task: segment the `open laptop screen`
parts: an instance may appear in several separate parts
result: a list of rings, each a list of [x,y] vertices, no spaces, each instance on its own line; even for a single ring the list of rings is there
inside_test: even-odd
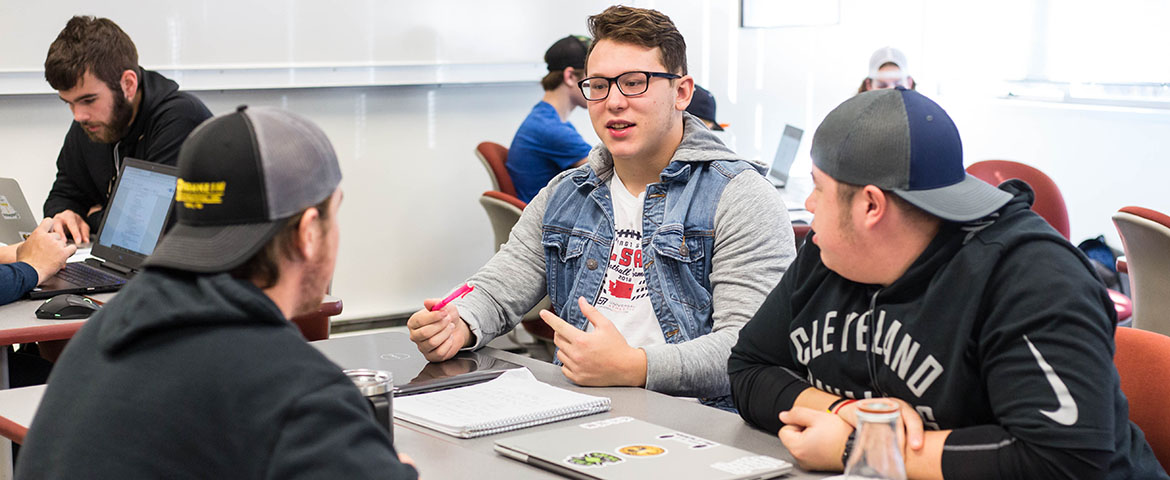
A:
[[[104,255],[98,255],[98,246],[107,248],[116,254],[131,254],[115,256],[139,257],[143,259],[152,253],[161,237],[173,201],[176,184],[175,167],[155,164],[133,159],[126,159],[108,208],[95,247],[95,254],[112,261]],[[127,266],[136,267],[139,262],[132,262]]]
[[[791,167],[794,162],[799,145],[804,131],[791,125],[786,125],[780,141],[770,170],[769,175],[777,185],[784,185],[787,181]]]

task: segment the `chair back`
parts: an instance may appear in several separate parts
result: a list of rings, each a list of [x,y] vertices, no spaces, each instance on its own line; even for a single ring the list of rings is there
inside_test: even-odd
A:
[[[1170,397],[1170,337],[1160,334],[1127,327],[1117,327],[1115,334],[1115,351],[1114,362],[1120,377],[1122,390],[1128,400],[1130,420],[1141,429],[1159,461],[1163,465],[1170,465],[1170,416],[1165,414],[1165,400]]]
[[[793,223],[792,226],[794,233],[794,237],[796,248],[799,250],[811,230],[811,226],[808,224],[803,224]]]
[[[508,240],[511,230],[519,219],[526,204],[514,196],[498,191],[487,191],[481,195],[480,202],[487,214],[492,225],[496,252]],[[553,342],[554,331],[537,315],[540,309],[551,309],[550,301],[546,298],[523,317],[521,323],[522,327],[537,339],[549,342]]]
[[[1060,191],[1054,181],[1040,170],[1022,163],[1006,160],[984,160],[971,165],[965,170],[970,174],[993,185],[998,185],[1010,179],[1019,179],[1030,185],[1036,195],[1032,210],[1042,217],[1066,239],[1070,239],[1070,226],[1066,204]]]
[[[330,318],[341,313],[343,307],[341,299],[327,294],[316,311],[294,317],[291,320],[300,330],[307,341],[312,341],[328,339],[330,334]]]
[[[505,165],[507,160],[508,152],[508,148],[493,142],[486,141],[480,143],[476,148],[476,154],[487,170],[493,185],[493,190],[501,192],[515,197],[517,194],[516,190]]]
[[[486,191],[481,196],[479,202],[487,214],[494,233],[495,251],[498,251],[501,245],[507,242],[511,230],[518,220],[526,204],[514,196],[498,191]]]
[[[1170,336],[1170,316],[1165,315],[1170,309],[1170,216],[1150,209],[1130,206],[1123,208],[1112,217],[1120,236],[1125,254],[1133,304],[1133,327]]]

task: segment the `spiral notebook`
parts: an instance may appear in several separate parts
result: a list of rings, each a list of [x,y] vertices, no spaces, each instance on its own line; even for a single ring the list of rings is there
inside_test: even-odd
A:
[[[528,369],[520,368],[507,371],[491,381],[469,386],[398,398],[394,399],[393,412],[395,418],[460,438],[473,438],[608,411],[610,407],[610,398],[588,395],[548,385],[536,379]]]

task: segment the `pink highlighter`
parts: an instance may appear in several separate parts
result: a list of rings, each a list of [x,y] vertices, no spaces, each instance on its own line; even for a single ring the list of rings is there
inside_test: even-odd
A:
[[[474,290],[474,287],[464,284],[459,288],[431,308],[431,311],[436,311],[440,310],[452,301],[462,297]]]

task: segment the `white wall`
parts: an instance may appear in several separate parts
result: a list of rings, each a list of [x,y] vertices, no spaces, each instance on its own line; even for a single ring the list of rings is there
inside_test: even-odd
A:
[[[841,0],[841,23],[831,26],[775,29],[739,29],[739,0],[632,1],[633,5],[660,8],[675,20],[688,42],[690,74],[717,96],[719,121],[727,123],[738,151],[745,157],[771,159],[785,122],[807,130],[794,175],[808,170],[807,150],[816,126],[828,111],[853,94],[864,75],[869,54],[880,46],[895,45],[907,52],[921,92],[934,97],[952,113],[963,137],[968,160],[1004,158],[1028,162],[1048,172],[1061,185],[1070,209],[1074,240],[1113,231],[1108,215],[1125,204],[1137,204],[1170,212],[1170,201],[1159,184],[1170,172],[1166,159],[1170,112],[1036,104],[971,95],[950,86],[970,67],[951,54],[959,47],[1022,48],[1016,43],[988,40],[961,31],[948,37],[945,21],[957,24],[960,13],[980,19],[994,19],[999,3],[967,13],[921,0],[902,1],[897,7],[859,0]],[[341,212],[342,244],[333,292],[345,301],[344,318],[374,317],[413,311],[427,296],[440,296],[472,273],[492,255],[492,231],[476,199],[491,183],[471,151],[484,139],[508,144],[516,127],[542,93],[534,77],[530,83],[209,91],[196,92],[216,114],[229,111],[239,104],[276,105],[304,114],[319,123],[329,135],[341,158],[346,198]],[[0,95],[0,141],[6,152],[0,159],[0,175],[19,179],[36,211],[45,198],[55,172],[54,160],[70,118],[67,109],[52,95]],[[505,9],[498,18],[520,28],[543,18]],[[578,110],[571,119],[588,141],[597,142],[585,112]],[[17,48],[47,49],[47,45],[4,45],[5,51]],[[585,33],[584,19],[573,33]],[[150,68],[153,59],[141,59]]]

